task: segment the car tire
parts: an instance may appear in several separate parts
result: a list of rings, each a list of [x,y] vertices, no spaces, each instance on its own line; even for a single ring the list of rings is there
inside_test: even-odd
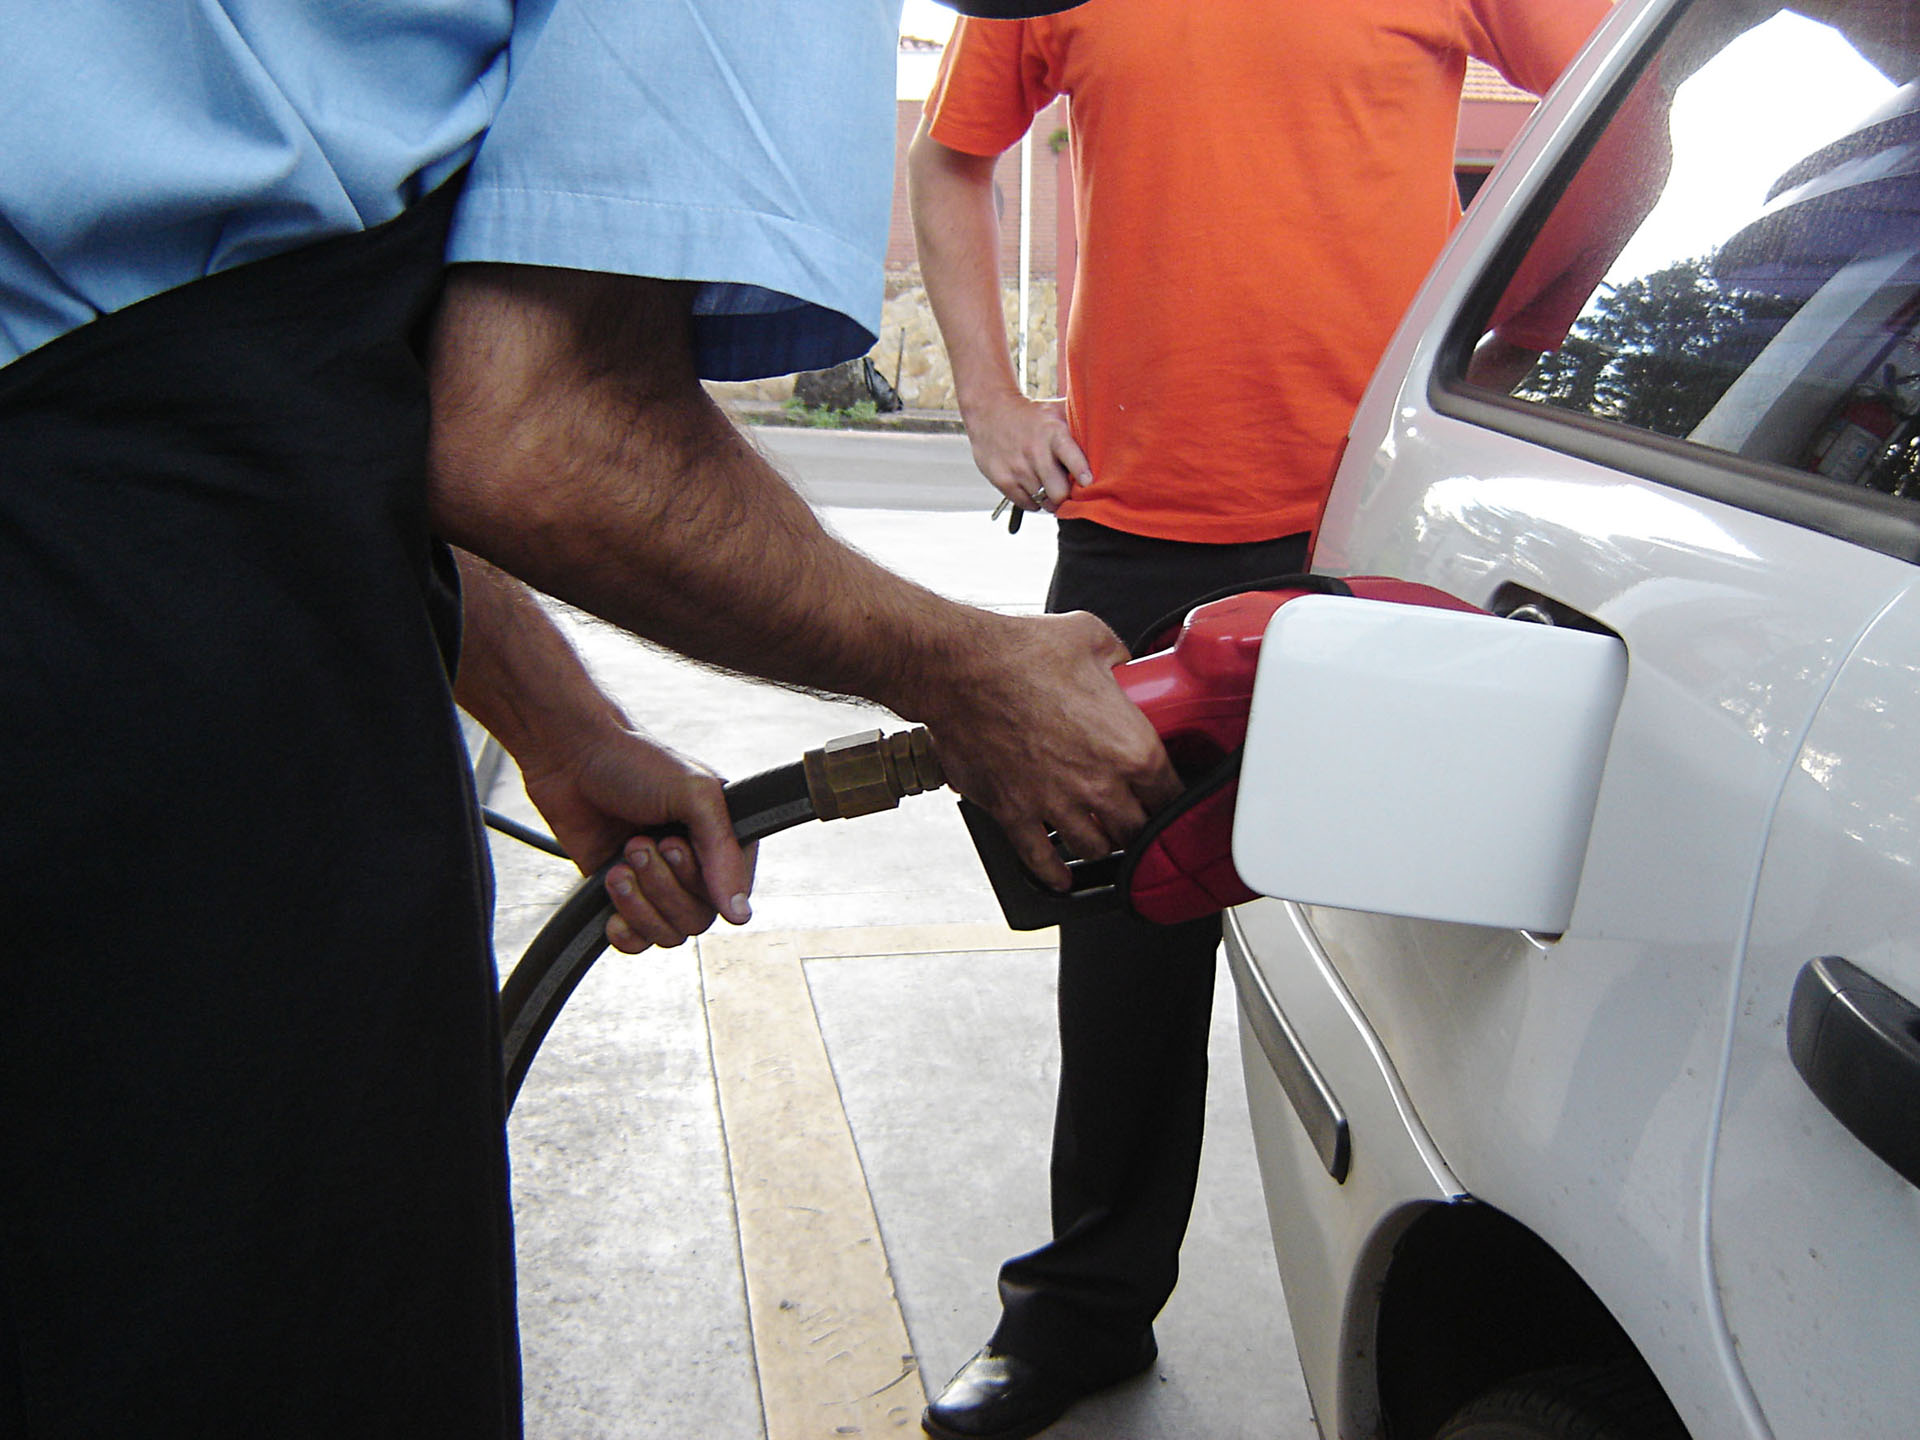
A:
[[[1581,1367],[1541,1371],[1505,1381],[1467,1402],[1435,1435],[1433,1440],[1687,1440],[1687,1432],[1657,1384],[1643,1371],[1622,1367]]]

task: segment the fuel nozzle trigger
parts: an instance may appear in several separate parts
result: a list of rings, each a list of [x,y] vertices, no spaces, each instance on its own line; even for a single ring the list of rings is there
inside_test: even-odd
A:
[[[1027,931],[1057,926],[1062,920],[1104,913],[1121,907],[1123,901],[1117,882],[1124,851],[1089,861],[1062,855],[1073,878],[1069,891],[1056,891],[1035,877],[1018,855],[1003,829],[984,809],[963,798],[958,806],[1010,930]]]

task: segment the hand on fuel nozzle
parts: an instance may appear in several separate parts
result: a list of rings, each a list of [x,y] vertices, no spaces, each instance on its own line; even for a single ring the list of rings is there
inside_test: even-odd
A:
[[[951,786],[994,816],[1030,872],[1056,890],[1069,887],[1071,876],[1049,837],[1049,830],[1078,858],[1098,858],[1126,845],[1156,810],[1176,797],[1183,788],[1150,721],[1120,690],[1112,669],[1130,658],[1124,645],[1094,616],[1080,612],[1063,615],[982,617],[1000,631],[978,652],[985,667],[966,683],[947,686],[923,717]]]

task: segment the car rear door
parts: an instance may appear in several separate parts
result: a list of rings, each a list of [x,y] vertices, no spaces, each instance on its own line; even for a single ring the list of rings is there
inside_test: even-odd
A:
[[[1788,776],[1766,852],[1734,1010],[1731,1049],[1710,1190],[1710,1256],[1728,1327],[1760,1403],[1780,1440],[1911,1434],[1920,1411],[1920,1203],[1920,1105],[1920,817],[1920,589],[1909,589],[1875,621],[1834,681]],[[1878,995],[1849,966],[1893,992]]]

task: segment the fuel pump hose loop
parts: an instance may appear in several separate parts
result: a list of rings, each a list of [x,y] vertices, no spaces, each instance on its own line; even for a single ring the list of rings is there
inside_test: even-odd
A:
[[[723,792],[736,838],[743,846],[814,819],[834,819],[894,808],[902,797],[941,787],[945,782],[924,727],[888,735],[873,731],[833,740],[796,761],[727,783]],[[622,858],[618,855],[580,881],[553,913],[501,987],[499,998],[506,1102],[509,1111],[542,1041],[587,970],[606,948],[605,928],[615,911],[605,889],[608,872]],[[499,824],[490,812],[487,823],[543,849],[557,849],[509,820]],[[680,826],[646,832],[659,837],[686,833]]]

